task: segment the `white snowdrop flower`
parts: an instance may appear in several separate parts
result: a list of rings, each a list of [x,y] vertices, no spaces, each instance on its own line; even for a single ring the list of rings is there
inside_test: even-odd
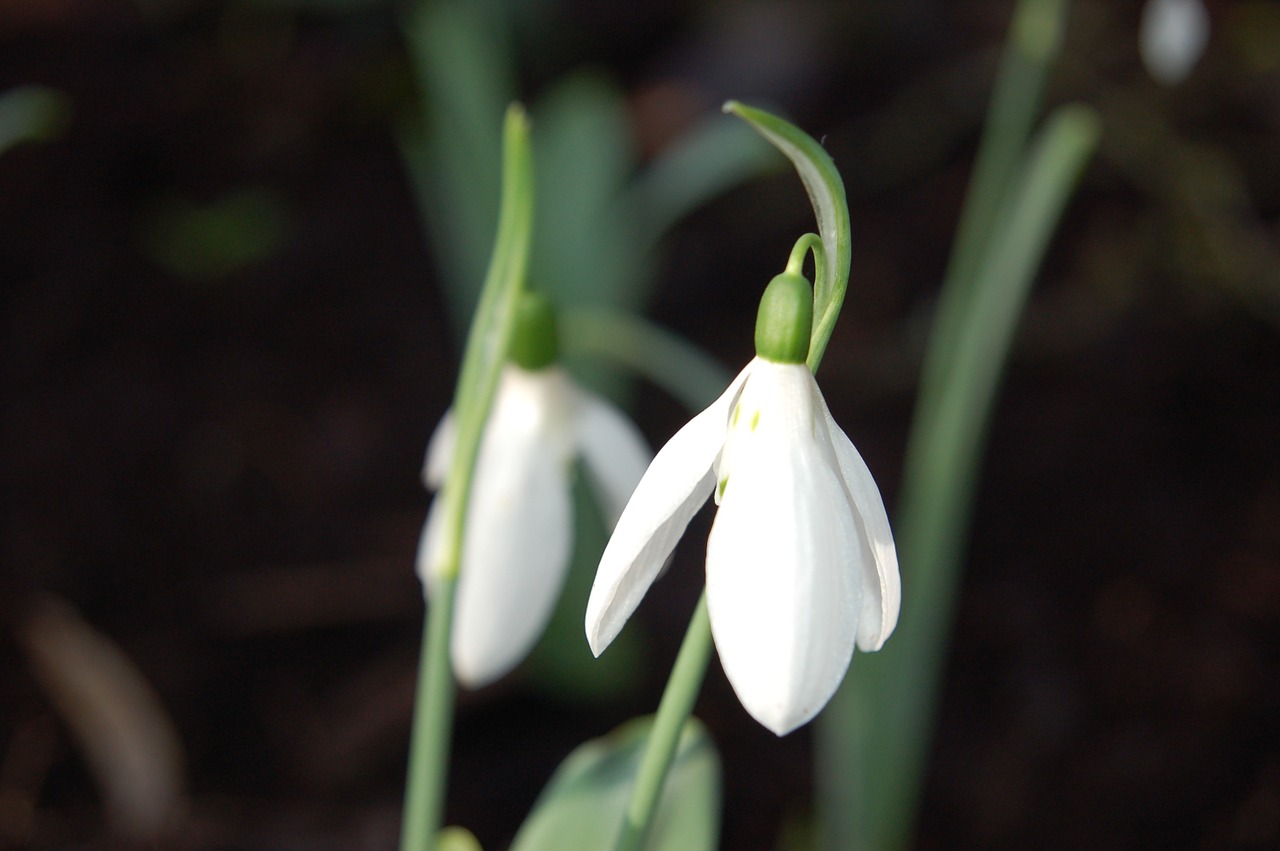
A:
[[[825,706],[844,677],[855,646],[864,651],[878,650],[896,626],[901,595],[897,559],[885,507],[871,473],[845,433],[835,424],[806,361],[812,310],[811,289],[803,277],[783,274],[773,280],[763,296],[756,333],[757,354],[718,400],[688,423],[659,451],[628,503],[602,556],[586,613],[586,633],[593,652],[599,655],[614,639],[660,571],[674,545],[709,494],[719,506],[707,544],[706,585],[711,629],[724,671],[747,712],[776,734],[783,736],[811,719]]]
[[[635,425],[616,407],[578,385],[555,361],[554,322],[544,300],[526,300],[510,362],[503,367],[477,457],[464,532],[450,645],[452,665],[459,681],[474,689],[499,679],[524,659],[544,630],[559,597],[572,552],[573,532],[571,481],[575,459],[582,458],[606,522],[611,528],[652,456]],[[441,562],[443,503],[438,497],[430,507],[418,550],[417,571],[429,599],[436,581],[431,568]],[[422,478],[429,489],[439,488],[448,472],[455,440],[452,410],[445,415],[429,442]]]
[[[1144,8],[1139,29],[1139,48],[1142,59],[1152,77],[1163,85],[1174,85],[1180,83],[1189,75],[1205,49],[1209,37],[1210,23],[1208,14],[1201,0],[1149,0]]]

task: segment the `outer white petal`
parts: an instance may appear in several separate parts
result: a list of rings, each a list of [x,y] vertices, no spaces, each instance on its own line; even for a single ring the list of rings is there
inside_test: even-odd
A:
[[[431,503],[420,538],[416,559],[416,573],[423,586],[424,595],[428,598],[434,593],[436,576],[433,568],[439,564],[441,554],[443,506],[442,500],[437,496]]]
[[[851,506],[826,444],[825,428],[813,379],[804,365],[781,365],[762,361],[745,385],[719,471],[724,490],[707,549],[707,594],[712,630],[725,674],[749,714],[780,736],[811,720],[827,703],[844,676],[854,650],[861,584],[853,566],[862,544]]]
[[[866,652],[879,650],[896,626],[901,602],[901,583],[895,545],[883,499],[869,469],[849,438],[834,420],[819,392],[823,422],[845,486],[854,506],[861,531],[860,539],[862,544],[857,561],[860,568],[862,591],[857,644],[859,649]]]
[[[455,419],[451,407],[445,413],[429,440],[421,475],[423,483],[429,490],[436,490],[442,485],[449,472],[456,439]]]
[[[548,453],[535,440],[523,446],[515,440],[506,449],[488,454],[483,470],[478,470],[459,579],[451,645],[452,660],[458,680],[471,687],[483,686],[503,676],[523,660],[543,632],[561,592],[571,552],[572,522],[569,478],[564,462]]]
[[[503,676],[524,658],[543,631],[560,593],[569,559],[572,538],[569,476],[570,448],[568,389],[559,371],[530,372],[508,366],[502,374],[478,456],[463,544],[451,645],[452,662],[460,682],[476,688]]]
[[[575,438],[598,498],[607,528],[612,529],[644,473],[653,456],[644,438],[631,420],[619,409],[592,393],[578,388],[575,401],[574,424]]]
[[[1209,37],[1209,16],[1201,0],[1150,0],[1144,8],[1139,29],[1139,47],[1141,56],[1149,72],[1156,81],[1166,85],[1175,85],[1181,82],[1190,74],[1203,52]]]
[[[737,376],[722,396],[678,431],[656,455],[624,509],[601,558],[588,603],[585,622],[587,639],[593,652],[597,656],[612,642],[647,591],[683,532],[712,489],[714,481],[713,465],[723,445],[730,408],[755,361]]]

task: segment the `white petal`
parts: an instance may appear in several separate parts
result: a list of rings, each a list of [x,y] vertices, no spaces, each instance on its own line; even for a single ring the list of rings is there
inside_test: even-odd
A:
[[[1177,85],[1189,75],[1203,52],[1209,38],[1209,16],[1200,0],[1149,0],[1143,11],[1139,32],[1140,54],[1149,72],[1155,80],[1166,85]]]
[[[862,582],[861,611],[858,628],[858,649],[867,652],[879,650],[896,626],[901,602],[901,583],[895,545],[883,499],[869,469],[849,438],[834,420],[819,393],[824,424],[845,486],[854,506],[861,531],[861,548],[858,560]]]
[[[628,502],[603,553],[588,603],[585,622],[589,645],[597,657],[612,642],[643,597],[692,518],[713,488],[714,476],[712,468],[724,442],[729,411],[752,365],[746,366],[720,398],[680,429],[656,455]]]
[[[442,543],[443,500],[437,495],[430,505],[425,523],[420,538],[416,559],[416,573],[423,586],[424,595],[428,598],[434,593],[436,573],[440,563]]]
[[[456,439],[455,419],[452,408],[448,408],[429,440],[421,475],[423,483],[429,490],[436,490],[442,485],[449,472]]]
[[[849,500],[827,447],[815,386],[805,367],[764,363],[746,382],[719,472],[725,489],[707,546],[707,594],[712,630],[725,674],[749,714],[778,735],[783,735],[812,719],[831,698],[848,668],[856,639],[860,584],[854,565],[862,542]]]
[[[534,441],[511,443],[502,450],[487,453],[477,473],[462,556],[451,645],[452,662],[459,681],[471,687],[483,686],[505,675],[527,655],[544,630],[560,594],[571,552],[572,520],[568,472],[562,458],[557,458]]]
[[[628,417],[616,407],[588,391],[580,390],[576,393],[575,429],[576,441],[595,489],[607,528],[612,529],[652,458],[652,453],[640,432]]]
[[[503,369],[477,459],[462,549],[451,648],[453,666],[460,681],[475,688],[501,677],[524,658],[544,629],[561,590],[570,555],[572,537],[569,474],[571,439],[566,378],[557,370],[526,371],[511,366]],[[439,535],[433,527],[434,503],[421,549],[433,565]]]

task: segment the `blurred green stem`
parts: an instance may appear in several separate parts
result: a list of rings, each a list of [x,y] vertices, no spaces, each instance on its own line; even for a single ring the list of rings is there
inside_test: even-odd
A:
[[[653,726],[648,738],[617,845],[617,851],[640,851],[648,835],[666,776],[676,752],[683,729],[690,716],[705,674],[713,645],[704,589],[692,617],[658,708]]]
[[[516,308],[526,275],[532,226],[533,180],[527,116],[518,104],[508,108],[503,133],[502,188],[497,234],[486,278],[467,342],[454,399],[456,426],[454,454],[441,494],[443,540],[433,563],[427,566],[431,608],[425,625],[411,738],[400,851],[431,851],[435,846],[442,821],[453,713],[453,684],[449,649],[456,587],[461,561],[466,515],[478,450],[500,371],[506,359],[515,322]]]
[[[456,577],[442,578],[433,592],[430,614],[424,629],[415,699],[401,839],[401,851],[414,851],[433,848],[441,823],[452,727],[454,688],[448,654],[456,587]]]

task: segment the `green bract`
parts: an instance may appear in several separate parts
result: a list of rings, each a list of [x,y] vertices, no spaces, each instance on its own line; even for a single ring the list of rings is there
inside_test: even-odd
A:
[[[522,294],[518,304],[515,326],[510,351],[510,360],[525,370],[536,371],[550,366],[558,357],[558,339],[556,318],[548,300],[540,294],[526,291]]]
[[[803,364],[808,357],[813,314],[813,294],[810,282],[801,275],[785,272],[772,279],[761,297],[755,332],[756,355],[772,362],[787,364]]]

